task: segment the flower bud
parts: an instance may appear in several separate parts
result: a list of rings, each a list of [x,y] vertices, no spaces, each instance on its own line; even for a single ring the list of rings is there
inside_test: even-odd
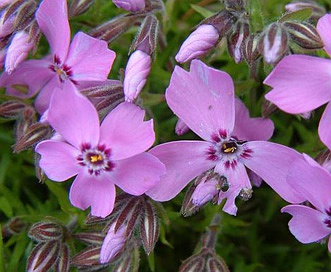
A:
[[[18,217],[14,217],[8,222],[4,225],[2,227],[2,235],[4,238],[8,238],[15,234],[17,234],[24,230],[27,224]]]
[[[68,246],[66,244],[62,244],[62,245],[59,252],[59,256],[57,261],[55,264],[54,271],[57,272],[69,272],[70,266],[70,255]]]
[[[179,272],[199,272],[204,271],[205,264],[205,260],[202,256],[198,255],[194,255],[185,260],[183,262],[179,268]]]
[[[243,60],[242,47],[244,46],[246,38],[248,37],[249,33],[249,26],[248,21],[244,18],[239,19],[234,27],[233,32],[229,35],[227,37],[228,45],[228,49],[230,56],[234,59],[235,63],[239,63]],[[246,15],[242,15],[243,18]]]
[[[16,100],[12,100],[4,102],[0,106],[0,116],[6,118],[18,118],[21,114],[24,109],[29,106],[25,104]]]
[[[85,249],[74,256],[71,261],[71,264],[79,268],[79,269],[88,268],[90,272],[91,271],[94,271],[98,269],[102,268],[106,265],[100,263],[100,247],[98,246],[90,246],[92,247],[85,248]]]
[[[276,23],[271,23],[266,29],[262,35],[259,44],[259,49],[260,53],[264,56],[264,61],[269,64],[275,64],[287,53],[288,49],[288,34],[286,30],[282,24]]]
[[[85,243],[90,244],[101,246],[105,237],[106,236],[102,233],[87,232],[85,233],[76,233],[72,235],[75,238]]]
[[[137,98],[145,84],[151,67],[151,56],[140,50],[136,50],[130,57],[127,64],[125,71],[124,83],[123,84],[124,88],[125,100],[129,102],[133,102]]]
[[[159,235],[159,220],[157,215],[153,206],[149,201],[145,201],[144,206],[144,210],[142,214],[140,225],[140,236],[145,252],[149,255],[153,250],[158,239]]]
[[[291,40],[292,40],[301,47],[305,49],[320,49],[324,46],[322,41],[315,27],[312,25],[305,22],[299,22],[301,23],[289,21],[284,23],[284,25],[288,31],[290,35]]]
[[[191,33],[189,37],[185,40],[175,58],[177,62],[182,63],[186,62],[201,56],[207,53],[210,49],[214,47],[219,38],[219,34],[217,30],[214,26],[207,24],[201,24],[195,31]]]
[[[206,203],[210,201],[218,194],[219,190],[218,186],[218,182],[216,179],[212,178],[212,179],[207,180],[198,184],[192,196],[192,203],[197,206],[202,206]]]
[[[215,255],[207,259],[206,266],[206,272],[230,272],[227,265],[223,259],[215,254],[213,254]]]
[[[134,12],[136,12],[144,10],[145,6],[145,0],[113,0],[113,3],[119,8],[121,8],[127,11]]]
[[[100,257],[100,263],[104,264],[109,262],[113,260],[119,253],[124,247],[126,240],[126,225],[121,225],[121,227],[116,231],[115,232],[115,227],[116,223],[113,223],[110,228],[105,238],[101,248]]]
[[[324,7],[318,4],[317,2],[313,1],[296,1],[285,5],[285,7],[286,11],[291,12],[295,12],[304,9],[310,8],[312,11],[310,18],[317,21],[318,19],[324,15],[325,15],[326,11]]]
[[[11,74],[18,65],[24,60],[25,60],[28,55],[29,51],[34,47],[34,43],[30,38],[28,34],[24,31],[19,31],[14,35],[12,40],[7,50],[7,52],[5,62],[5,69],[8,74]]]
[[[8,19],[4,20],[3,16],[1,16],[0,23],[0,38],[3,38],[10,34],[14,31],[14,28],[15,16],[10,16]]]
[[[69,18],[72,18],[82,14],[90,8],[94,1],[95,0],[74,0],[72,1],[71,2],[68,11]]]
[[[238,19],[238,13],[232,11],[226,10],[221,10],[221,11],[212,16],[207,18],[200,23],[200,27],[202,25],[211,25],[216,29],[218,33],[220,38],[221,38],[227,35],[233,28]]]
[[[33,249],[28,259],[27,264],[27,271],[29,272],[46,271],[50,271],[53,266],[58,258],[60,250],[60,242],[55,240],[47,242],[41,243],[40,243]]]
[[[27,132],[31,125],[35,123],[36,121],[36,114],[35,110],[31,107],[27,107],[22,110],[22,113],[20,117],[17,121],[15,125],[15,137],[17,143]]]
[[[36,223],[31,227],[29,231],[28,236],[33,239],[40,242],[43,242],[51,240],[58,240],[62,238],[63,236],[63,227],[60,225],[56,223],[52,222],[40,222]]]
[[[189,131],[191,129],[180,119],[178,119],[178,120],[175,127],[175,133],[180,136],[181,135],[183,135]]]
[[[259,40],[260,38],[258,35],[252,34],[248,36],[243,45],[242,49],[242,53],[244,58],[249,65],[252,66],[256,60],[260,57],[260,53],[258,49]]]

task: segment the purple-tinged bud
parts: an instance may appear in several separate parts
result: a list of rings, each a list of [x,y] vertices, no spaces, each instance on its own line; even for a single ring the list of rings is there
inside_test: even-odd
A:
[[[331,151],[328,149],[323,150],[325,151],[320,152],[317,156],[315,160],[321,165],[330,173],[331,173]]]
[[[100,255],[100,263],[104,264],[113,261],[116,256],[121,252],[124,247],[126,240],[126,225],[121,225],[121,226],[116,232],[115,229],[116,223],[113,223],[110,228],[105,238],[101,248]]]
[[[144,206],[144,211],[142,212],[142,216],[140,224],[140,236],[144,249],[148,256],[151,252],[152,252],[159,237],[159,220],[157,215],[153,206],[149,201],[145,201]]]
[[[258,46],[260,38],[258,35],[254,34],[250,34],[245,41],[242,48],[242,53],[244,58],[248,64],[248,65],[252,66],[254,63],[261,55],[258,49]]]
[[[227,36],[228,45],[228,49],[230,56],[234,59],[235,63],[239,63],[243,60],[242,47],[244,46],[246,38],[248,37],[249,33],[249,25],[247,20],[244,15],[241,16],[243,17],[239,19],[234,27],[233,31],[231,34]]]
[[[14,217],[2,227],[2,235],[4,238],[8,238],[15,234],[17,234],[19,233],[26,228],[26,223],[19,218],[18,217]]]
[[[205,266],[205,258],[202,257],[204,256],[201,256],[197,254],[198,255],[194,255],[183,261],[183,262],[179,268],[179,272],[197,272],[206,271],[204,270]]]
[[[215,254],[213,256],[207,259],[206,264],[206,272],[230,272],[230,271],[227,265],[223,259]]]
[[[104,98],[110,96],[114,94],[121,93],[123,92],[123,88],[122,83],[118,80],[108,80],[99,84],[94,86],[88,87],[79,90],[82,93],[89,98]]]
[[[127,11],[132,12],[137,12],[141,11],[145,9],[145,0],[113,0],[113,3],[119,8],[121,8]]]
[[[178,120],[175,127],[175,133],[180,136],[181,135],[183,135],[189,131],[191,129],[180,119],[178,119]]]
[[[0,105],[0,116],[6,118],[17,118],[21,115],[23,110],[27,107],[30,107],[25,104],[19,101],[15,100],[11,100],[5,102]]]
[[[28,34],[24,31],[19,31],[14,35],[12,40],[7,50],[7,52],[5,62],[5,69],[8,74],[11,74],[20,63],[24,60],[25,60],[28,55],[29,51],[34,47],[34,43],[30,38]]]
[[[218,193],[219,191],[219,185],[217,180],[215,179],[206,180],[206,181],[198,184],[192,196],[192,203],[197,206],[202,206],[213,199]]]
[[[58,241],[54,240],[53,241],[49,241],[44,243],[39,243],[32,251],[28,259],[27,264],[27,272],[33,272],[50,271],[51,269],[54,265],[58,258],[60,250],[60,245],[62,244]]]
[[[130,47],[129,53],[137,49],[142,51],[149,55],[153,55],[155,51],[157,43],[159,24],[158,19],[153,15],[149,15],[147,16],[146,16],[141,25],[140,29],[135,37],[135,38]]]
[[[60,240],[63,236],[63,227],[60,225],[54,222],[38,222],[33,225],[30,229],[28,235],[31,238],[39,242],[44,242],[52,240]]]
[[[27,107],[25,108],[24,108],[21,115],[17,121],[15,125],[15,137],[17,143],[26,133],[30,127],[30,126],[36,122],[36,114],[35,110],[31,107]]]
[[[140,50],[137,50],[131,55],[129,59],[125,70],[125,74],[123,86],[124,86],[125,101],[132,102],[137,98],[145,84],[149,73],[151,68],[151,56]]]
[[[33,0],[18,0],[17,2],[12,5],[8,8],[8,14],[10,14],[9,10],[10,11],[14,11],[15,13],[16,15],[15,24],[15,31],[19,31],[25,29],[35,18],[35,14],[37,7],[37,3]],[[17,7],[16,6],[17,4],[21,4]],[[16,9],[14,8],[18,9],[15,12],[14,10]],[[10,8],[13,7],[12,9]]]
[[[201,25],[193,32],[190,35],[184,42],[181,46],[179,51],[175,57],[176,61],[180,63],[184,63],[191,60],[199,57],[207,53],[210,49],[214,47],[219,38],[219,34],[217,30],[214,26],[206,24]]]
[[[68,11],[69,18],[72,18],[82,14],[90,8],[94,1],[95,0],[74,0],[72,1],[71,2]]]
[[[106,236],[102,233],[87,232],[85,233],[76,233],[72,235],[75,238],[87,244],[98,245],[96,246],[101,246],[105,237]]]
[[[6,54],[7,52],[7,48],[4,48],[0,49],[0,70],[2,70],[4,66]]]
[[[4,21],[3,15],[0,20],[0,38],[3,38],[7,36],[13,32],[14,28],[15,18],[16,20],[15,16],[11,16],[7,19]]]
[[[28,127],[26,132],[25,133],[22,137],[18,139],[13,147],[13,152],[18,153],[24,150],[26,150],[33,147],[37,144],[43,140],[48,139],[51,135],[51,129],[49,125],[48,124],[40,123],[35,123]]]
[[[317,20],[324,15],[325,15],[326,11],[325,8],[320,5],[315,1],[296,1],[285,5],[285,7],[286,11],[291,12],[295,12],[304,9],[310,8],[312,11],[310,18],[314,20]]]
[[[200,206],[197,206],[193,204],[192,200],[192,196],[197,186],[198,185],[192,184],[187,191],[184,198],[181,209],[181,214],[185,217],[191,216],[192,215],[198,212],[201,208]]]
[[[238,13],[232,11],[226,10],[221,10],[221,11],[212,16],[207,18],[200,23],[200,27],[202,25],[212,25],[217,31],[219,35],[219,39],[225,36],[232,30],[238,19]]]
[[[57,261],[55,264],[54,271],[57,272],[69,272],[70,266],[70,253],[69,248],[66,244],[62,244],[61,248],[60,249],[59,256]]]
[[[302,117],[302,118],[307,120],[311,118],[312,117],[312,113],[314,112],[311,111],[307,111],[309,112],[305,112],[298,115]]]
[[[259,44],[259,51],[263,56],[266,63],[270,64],[274,64],[278,62],[288,51],[288,35],[287,31],[282,24],[276,23],[271,23],[266,29],[261,36]]]
[[[118,16],[96,28],[91,30],[89,33],[89,35],[95,38],[107,41],[107,43],[110,43],[126,31],[140,19],[146,16],[139,14],[129,14],[131,15],[127,15],[123,16],[123,15]]]
[[[98,246],[90,246],[92,247],[85,248],[85,249],[74,256],[71,261],[71,264],[79,268],[80,269],[88,268],[90,272],[91,271],[94,271],[101,268],[105,267],[105,265],[100,263],[100,249],[102,249]]]
[[[134,243],[130,250],[126,250],[122,257],[118,260],[112,270],[112,271],[121,272],[127,272],[138,271],[139,261],[139,245],[138,245],[135,243]]]
[[[278,111],[278,109],[276,105],[272,103],[267,100],[264,100],[262,104],[262,117],[265,118],[269,118],[277,109]]]
[[[324,47],[323,42],[320,37],[315,27],[312,25],[308,23],[304,22],[293,22],[289,21],[284,23],[283,23],[287,30],[290,35],[291,40],[295,42],[296,44],[305,49],[320,49]]]

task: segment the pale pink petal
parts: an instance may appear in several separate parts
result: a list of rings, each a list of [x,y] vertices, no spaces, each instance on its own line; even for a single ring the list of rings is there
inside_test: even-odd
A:
[[[41,158],[39,162],[39,165],[45,173],[50,180],[57,181],[64,181],[76,175],[79,171],[80,167],[76,158],[79,154],[79,151],[75,148],[68,144],[63,142],[51,140],[43,141],[36,146],[35,151],[41,155]]]
[[[38,112],[38,113],[43,114],[49,107],[51,98],[54,91],[59,88],[63,88],[64,84],[61,82],[57,76],[52,76],[50,80],[46,83],[40,91],[35,101],[35,107]],[[66,81],[66,85],[71,83],[67,82]]]
[[[225,212],[231,215],[236,215],[238,209],[235,203],[236,198],[239,194],[241,190],[241,188],[237,186],[235,188],[235,186],[230,189],[230,188],[225,192],[221,191],[219,195],[219,198],[218,203],[220,204],[224,198],[226,201],[222,209]]]
[[[304,157],[294,160],[290,167],[287,179],[289,184],[301,195],[313,205],[322,212],[331,209],[331,177],[330,173],[311,158],[306,155]]]
[[[321,118],[318,129],[318,133],[321,140],[331,151],[331,103],[328,103]]]
[[[108,216],[112,212],[114,205],[116,193],[114,184],[109,175],[105,175],[101,173],[99,176],[91,175],[85,170],[79,173],[71,186],[69,195],[70,201],[72,205],[81,209],[84,210],[91,206],[91,213],[93,216],[104,217]]]
[[[42,60],[29,60],[22,63],[10,74],[4,72],[1,76],[0,81],[0,87],[6,87],[6,93],[9,95],[22,98],[29,98],[33,96],[38,92],[50,81],[54,74],[49,68],[50,62],[46,59]],[[25,86],[26,92],[19,91],[23,88],[15,86]]]
[[[171,78],[170,84],[166,91],[166,97],[168,105],[179,118],[191,129],[202,138],[206,140],[211,140],[211,136],[221,130],[225,131],[229,135],[233,128],[234,124],[234,86],[231,77],[226,73],[209,67],[199,60],[193,60],[191,63],[190,72],[188,72],[178,66],[176,66]]]
[[[245,144],[246,148],[249,148],[252,152],[250,157],[246,158],[242,158],[242,162],[250,169],[258,175],[278,194],[287,201],[291,203],[299,203],[305,200],[302,196],[298,195],[287,182],[286,179],[290,166],[295,159],[303,157],[301,154],[290,148],[274,143],[263,141],[253,141]]]
[[[200,182],[195,189],[192,195],[192,203],[196,206],[202,206],[209,201],[210,201],[217,195],[219,191],[218,184],[218,180],[214,179],[210,179],[212,180],[208,180],[205,182]]]
[[[87,143],[94,147],[98,144],[99,138],[99,119],[97,111],[89,100],[73,88],[66,88],[62,89],[55,89],[51,101],[48,112],[47,119],[51,126],[67,141],[75,147],[80,148],[82,143]]]
[[[114,180],[116,185],[120,187],[124,191],[132,195],[140,195],[144,193],[155,185],[160,187],[160,176],[166,173],[165,167],[157,158],[150,154],[146,152],[137,155],[123,160],[118,161],[114,161],[115,167],[112,173],[112,180]]]
[[[263,82],[273,88],[273,90],[265,95],[265,98],[273,103],[282,110],[293,114],[302,113],[313,110],[331,100],[331,61],[326,59],[316,57],[301,55],[292,55],[284,57]]]
[[[326,14],[318,20],[317,26],[317,30],[324,44],[324,49],[331,57],[331,14]]]
[[[138,154],[145,151],[154,143],[155,137],[153,127],[153,120],[145,121],[144,120],[145,111],[133,104],[128,102],[123,102],[110,112],[103,121],[101,126],[100,143],[110,146],[112,151],[112,159],[117,160],[124,159]]]
[[[289,213],[294,217],[289,221],[289,228],[291,232],[296,238],[299,241],[304,244],[318,241],[326,236],[331,233],[331,229],[327,227],[327,225],[323,222],[327,217],[322,213],[309,207],[300,205],[290,205],[285,207],[280,211],[284,212]]]
[[[82,32],[78,32],[74,37],[71,44],[67,59],[64,63],[70,67],[71,67],[73,75],[73,79],[77,81],[86,81],[99,80],[101,81],[106,80],[113,63],[116,56],[115,52],[108,49],[108,46],[106,42],[92,37]]]
[[[273,122],[269,119],[263,118],[250,118],[248,110],[241,100],[237,98],[235,101],[235,123],[232,135],[236,137],[240,140],[246,140],[250,141],[257,140],[269,140],[273,134],[274,128]]]
[[[66,59],[70,41],[70,29],[68,20],[67,7],[67,0],[44,0],[40,5],[36,13],[37,21],[42,32],[46,37],[50,45],[53,54],[56,54],[62,62]]]
[[[166,175],[162,175],[159,185],[146,192],[146,194],[156,201],[167,201],[173,198],[193,179],[199,175],[215,166],[215,162],[206,159],[207,157],[206,152],[209,146],[208,142],[198,141],[178,141],[176,142],[171,142],[159,145],[151,149],[150,153],[158,158],[161,162],[165,164],[167,171]]]

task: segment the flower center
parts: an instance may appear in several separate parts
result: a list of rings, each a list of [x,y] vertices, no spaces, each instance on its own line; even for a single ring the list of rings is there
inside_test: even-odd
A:
[[[56,74],[59,78],[60,81],[63,82],[67,80],[71,80],[74,84],[78,84],[77,83],[76,81],[72,79],[73,74],[70,66],[67,65],[61,62],[60,58],[56,55],[54,55],[53,64],[52,64],[49,66],[50,70],[51,70],[56,73]]]
[[[104,171],[109,172],[113,170],[115,166],[115,164],[110,160],[111,150],[104,145],[99,145],[95,148],[92,148],[90,144],[83,144],[81,148],[81,153],[77,158],[79,165],[86,167],[87,167],[88,171],[91,175],[98,175],[102,173]]]
[[[331,206],[329,209],[325,211],[328,217],[326,219],[325,218],[323,222],[325,223],[328,228],[331,228]]]
[[[212,141],[210,146],[207,151],[207,160],[218,161],[223,163],[225,168],[235,168],[238,162],[242,158],[247,158],[251,156],[252,150],[251,150],[245,146],[246,141],[241,141],[234,137],[229,137],[225,131],[220,130],[218,134],[215,134],[211,136]]]

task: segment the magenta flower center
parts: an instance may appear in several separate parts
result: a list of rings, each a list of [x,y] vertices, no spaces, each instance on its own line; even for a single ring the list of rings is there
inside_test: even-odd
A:
[[[54,55],[53,64],[52,64],[48,67],[54,72],[55,72],[61,82],[63,82],[67,80],[71,80],[75,85],[76,83],[76,81],[72,79],[73,74],[72,71],[71,67],[61,62],[60,58],[56,55]]]
[[[245,145],[246,141],[241,141],[234,137],[228,136],[226,132],[221,129],[218,134],[213,134],[211,138],[212,140],[211,144],[207,151],[207,160],[217,161],[224,164],[225,168],[230,168],[230,167],[234,169],[238,163],[242,158],[247,158],[251,156],[252,150]]]
[[[86,167],[87,167],[88,171],[91,175],[98,175],[102,173],[104,171],[109,172],[113,170],[115,166],[115,164],[110,160],[111,152],[110,148],[106,148],[106,146],[104,145],[99,145],[95,148],[91,148],[91,144],[83,144],[81,148],[81,153],[77,158],[79,165]]]
[[[331,206],[327,211],[326,209],[326,214],[329,216],[325,219],[324,219],[323,223],[324,222],[328,228],[331,228]]]

